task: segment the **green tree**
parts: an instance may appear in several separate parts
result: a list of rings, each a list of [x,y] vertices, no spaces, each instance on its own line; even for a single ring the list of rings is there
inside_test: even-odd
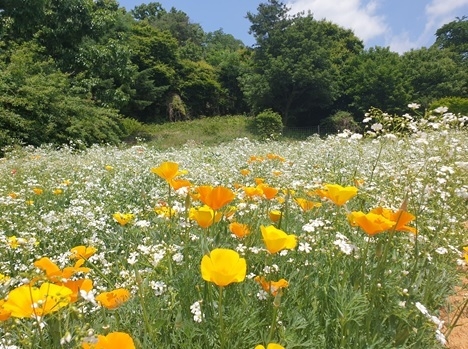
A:
[[[468,17],[466,16],[460,17],[462,18],[457,17],[456,20],[451,22],[444,25],[436,31],[436,38],[434,46],[440,49],[446,49],[454,52],[460,55],[461,59],[468,62]]]
[[[423,48],[407,52],[402,56],[403,70],[403,74],[411,85],[410,94],[411,101],[419,103],[426,107],[430,104],[433,100],[448,96],[459,97],[465,97],[468,93],[468,72],[458,59],[457,54],[449,50],[442,50],[435,47]]]
[[[33,42],[27,42],[15,48],[7,57],[1,57],[9,63],[3,63],[0,75],[0,147],[13,143],[33,145],[37,146],[46,143],[62,144],[74,140],[78,140],[87,145],[98,142],[116,143],[124,133],[120,121],[120,117],[115,110],[101,108],[96,106],[92,101],[82,98],[74,93],[67,75],[60,71],[53,60],[44,53],[44,49]]]
[[[182,68],[180,72],[180,83],[179,87],[181,96],[188,109],[189,116],[194,117],[219,115],[219,97],[222,92],[221,86],[217,79],[217,76],[214,68],[204,61],[195,62],[188,60],[182,60]]]
[[[146,122],[159,121],[165,121],[167,116],[167,106],[169,97],[176,89],[178,79],[177,76],[177,70],[179,66],[178,45],[177,41],[169,32],[160,30],[150,25],[145,21],[135,22],[128,43],[132,54],[131,58],[133,63],[137,65],[138,69],[133,87],[135,91],[134,97],[130,101],[127,107],[123,110],[124,114]]]
[[[207,34],[205,45],[205,60],[214,67],[218,75],[217,79],[221,85],[222,89],[222,94],[219,101],[220,114],[239,114],[247,112],[247,106],[239,82],[239,78],[250,57],[251,50],[245,47],[241,40],[235,39],[232,35],[224,33],[222,29],[215,31]]]
[[[341,67],[354,56],[362,51],[363,44],[353,33],[325,20],[317,21],[311,15],[287,17],[287,8],[280,2],[271,0],[266,4],[260,4],[257,15],[247,14],[252,23],[251,30],[257,40],[251,66],[241,78],[243,91],[249,104],[255,112],[270,108],[282,115],[284,124],[308,125],[317,124],[320,119],[330,114],[334,104],[343,92]]]
[[[355,115],[363,115],[371,107],[375,107],[390,113],[400,113],[406,110],[407,103],[411,101],[411,87],[409,78],[405,74],[403,68],[403,59],[395,52],[391,52],[388,48],[374,47],[353,58],[347,68],[346,79],[346,95],[350,97],[351,102],[349,107]]]
[[[138,5],[134,9],[130,11],[133,17],[137,20],[147,20],[151,22],[161,18],[166,12],[162,6],[159,2],[149,2],[151,3]]]

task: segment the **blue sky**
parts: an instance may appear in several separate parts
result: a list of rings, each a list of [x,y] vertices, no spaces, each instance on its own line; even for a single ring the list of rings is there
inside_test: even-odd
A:
[[[348,29],[352,29],[357,36],[364,41],[366,47],[379,46],[389,47],[394,51],[401,53],[409,50],[432,45],[435,39],[435,31],[446,23],[453,21],[457,17],[468,16],[468,0],[285,0],[284,3],[291,8],[291,13],[310,10],[316,19],[325,18]],[[241,40],[247,45],[254,45],[254,40],[248,33],[250,23],[245,17],[248,12],[256,13],[259,4],[267,1],[239,0],[232,1],[216,0],[162,0],[153,2],[159,2],[167,11],[172,7],[185,12],[194,23],[199,23],[207,33],[222,28],[225,33],[231,34],[236,38]],[[120,5],[130,10],[136,6],[151,1],[143,0],[119,0]]]

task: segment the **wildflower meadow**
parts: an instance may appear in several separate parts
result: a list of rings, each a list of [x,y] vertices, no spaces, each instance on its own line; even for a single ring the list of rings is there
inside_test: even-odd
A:
[[[324,138],[313,136],[304,141],[258,141],[240,138],[218,146],[189,145],[160,152],[142,143],[134,146],[97,146],[78,151],[71,147],[18,148],[7,152],[0,165],[0,348],[253,348],[382,348],[443,348],[450,340],[450,332],[461,309],[454,309],[454,316],[442,319],[441,310],[466,269],[464,259],[467,252],[468,144],[464,119],[444,114],[423,119],[412,116],[391,117],[375,110],[364,120],[369,125],[364,135],[347,131]],[[389,125],[399,120],[398,128]]]

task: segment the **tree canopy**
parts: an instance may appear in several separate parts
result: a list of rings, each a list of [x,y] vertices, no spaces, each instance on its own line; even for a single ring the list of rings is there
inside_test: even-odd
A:
[[[165,9],[159,1],[142,4],[128,12],[115,0],[5,0],[0,3],[0,90],[0,147],[15,143],[36,145],[49,142],[58,144],[79,138],[85,144],[104,141],[115,142],[125,134],[121,120],[126,117],[149,123],[175,121],[217,115],[241,114],[255,115],[265,110],[270,110],[281,115],[284,124],[304,127],[318,124],[325,118],[339,111],[351,112],[358,120],[369,107],[377,107],[390,112],[401,112],[409,102],[417,102],[427,106],[434,100],[444,97],[467,97],[467,63],[467,17],[458,18],[437,30],[433,47],[412,50],[401,55],[382,47],[364,49],[363,43],[352,31],[328,21],[315,19],[312,14],[291,15],[287,6],[279,0],[268,0],[258,5],[257,12],[246,14],[255,43],[251,48],[222,29],[206,33],[200,24],[192,22],[188,14],[175,8]]]

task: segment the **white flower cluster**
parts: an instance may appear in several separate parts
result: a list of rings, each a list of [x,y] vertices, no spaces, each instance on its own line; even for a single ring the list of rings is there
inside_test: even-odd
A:
[[[425,306],[419,302],[416,302],[415,305],[422,314],[436,325],[437,325],[437,329],[435,334],[436,338],[442,345],[446,345],[447,343],[446,339],[444,335],[441,330],[443,326],[444,322],[437,317],[430,314]]]
[[[201,301],[197,301],[190,306],[191,313],[193,314],[193,320],[198,323],[201,323],[204,317],[204,315],[201,311],[201,302],[203,301],[199,300]]]

